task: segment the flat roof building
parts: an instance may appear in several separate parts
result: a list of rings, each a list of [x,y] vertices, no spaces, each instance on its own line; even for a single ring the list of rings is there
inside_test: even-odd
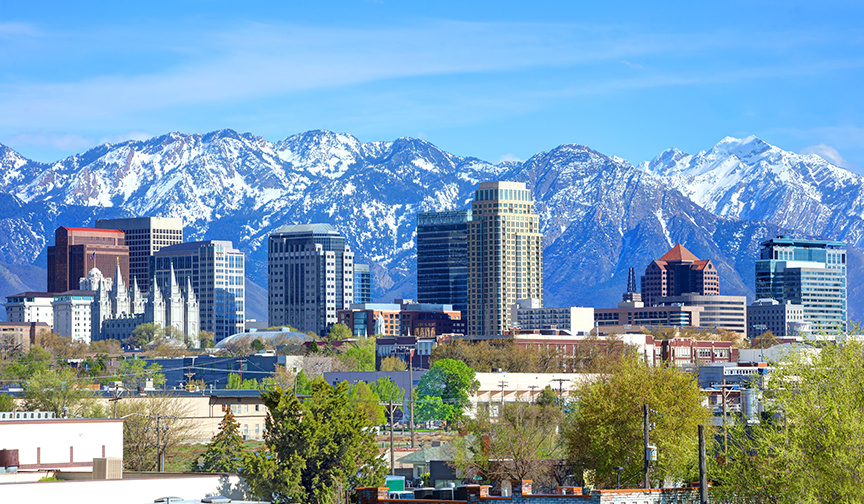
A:
[[[124,232],[126,245],[129,249],[129,271],[128,276],[124,276],[128,281],[129,286],[136,280],[139,289],[145,293],[150,293],[150,257],[161,248],[183,242],[183,219],[166,217],[133,217],[131,218],[103,219],[96,221],[95,227],[101,229],[118,229]]]
[[[468,293],[468,223],[471,219],[471,209],[434,212],[422,212],[417,214],[417,285],[418,301],[422,303],[439,304],[448,304],[467,315]]]
[[[722,329],[739,333],[747,337],[747,308],[745,296],[710,295],[687,294],[671,296],[657,298],[657,305],[672,306],[678,305],[703,308],[699,316],[699,323],[697,327]]]
[[[61,226],[55,230],[55,244],[47,247],[47,292],[58,293],[78,288],[80,278],[86,277],[89,271],[95,267],[102,271],[114,271],[116,265],[119,265],[124,278],[129,278],[129,250],[125,243],[125,234],[119,229],[99,229],[67,227]]]

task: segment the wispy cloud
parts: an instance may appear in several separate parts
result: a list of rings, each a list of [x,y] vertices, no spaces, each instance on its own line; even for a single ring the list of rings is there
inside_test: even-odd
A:
[[[814,154],[837,166],[845,168],[849,168],[850,164],[844,159],[838,150],[831,146],[821,143],[819,144],[806,147],[800,150],[802,154]]]

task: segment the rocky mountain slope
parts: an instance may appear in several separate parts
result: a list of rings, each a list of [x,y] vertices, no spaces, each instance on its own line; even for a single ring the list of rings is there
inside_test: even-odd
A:
[[[548,306],[570,304],[609,306],[616,303],[625,285],[628,266],[640,270],[679,241],[701,258],[711,258],[720,269],[722,293],[752,295],[753,262],[759,241],[775,235],[778,229],[844,239],[860,246],[862,179],[818,158],[785,152],[755,139],[725,139],[709,151],[692,156],[673,149],[638,167],[579,145],[563,145],[519,163],[492,164],[477,159],[454,156],[423,140],[404,138],[389,142],[363,143],[351,135],[313,130],[272,143],[254,135],[225,130],[202,135],[173,133],[147,140],[103,145],[52,164],[35,163],[0,145],[0,233],[8,238],[0,243],[0,296],[27,288],[44,290],[45,277],[33,272],[45,266],[45,246],[53,241],[53,230],[60,225],[89,226],[98,218],[134,215],[164,215],[180,217],[185,221],[187,239],[229,238],[248,255],[247,276],[258,300],[266,286],[266,242],[269,231],[288,223],[330,222],[346,235],[358,261],[372,264],[376,298],[414,297],[416,212],[457,208],[468,206],[479,181],[508,179],[526,182],[532,188],[545,235],[545,302]],[[850,287],[861,275],[861,253],[850,250]],[[266,306],[248,307],[253,316],[266,313]],[[850,298],[852,316],[864,310]]]

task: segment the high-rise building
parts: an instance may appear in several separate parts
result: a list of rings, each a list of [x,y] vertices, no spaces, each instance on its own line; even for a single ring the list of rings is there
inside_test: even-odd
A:
[[[803,306],[803,322],[809,323],[809,329],[813,335],[825,334],[831,336],[842,334],[846,330],[847,314],[846,250],[843,242],[804,240],[781,236],[763,242],[755,266],[755,287],[757,299],[774,299],[781,303],[791,303]]]
[[[641,279],[641,297],[646,307],[657,305],[658,298],[668,296],[677,296],[690,293],[702,295],[719,295],[719,278],[716,268],[710,260],[701,260],[679,243],[659,259],[652,261],[646,269],[645,274]]]
[[[534,211],[531,193],[524,183],[500,181],[481,183],[475,193],[475,198],[472,204],[468,243],[469,265],[468,298],[468,331],[471,336],[502,334],[512,327],[510,307],[518,299],[539,299],[542,305],[543,290],[542,285],[542,235],[539,229],[539,216]]]
[[[689,293],[679,295],[657,298],[657,304],[663,306],[703,307],[699,317],[699,327],[707,329],[721,329],[739,333],[747,337],[747,305],[745,296],[711,295],[702,295]]]
[[[468,302],[468,222],[471,218],[471,209],[439,212],[422,212],[417,215],[417,288],[419,303],[448,304],[466,315]]]
[[[242,251],[235,249],[231,241],[223,240],[208,240],[170,245],[156,252],[151,259],[151,273],[161,291],[160,295],[169,296],[179,289],[191,288],[198,303],[200,330],[214,332],[214,342],[218,342],[227,337],[244,330],[245,312],[245,258]],[[191,295],[184,295],[191,300]],[[174,305],[181,306],[179,301]]]
[[[268,312],[270,325],[289,325],[302,332],[311,331],[323,336],[331,325],[337,323],[337,310],[349,309],[354,297],[354,256],[344,238],[329,224],[284,225],[270,234],[268,252]]]
[[[125,243],[129,250],[129,277],[125,277],[131,286],[133,279],[144,294],[150,291],[150,257],[163,247],[183,242],[183,221],[178,218],[156,217],[138,217],[136,218],[125,218],[97,220],[95,227],[101,229],[119,229],[125,233]]]
[[[94,266],[102,271],[113,271],[118,263],[125,278],[129,276],[129,250],[125,244],[125,237],[123,231],[116,229],[99,229],[64,227],[55,229],[55,245],[47,247],[47,292],[58,293],[77,289],[81,278],[85,277]]]
[[[371,276],[369,264],[354,264],[354,303],[371,303]]]

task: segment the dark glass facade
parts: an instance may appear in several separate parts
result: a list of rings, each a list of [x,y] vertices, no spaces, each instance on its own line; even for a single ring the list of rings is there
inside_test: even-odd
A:
[[[417,228],[417,290],[419,303],[442,304],[451,304],[455,310],[467,313],[468,293],[468,222],[471,217],[471,210],[418,213]]]

